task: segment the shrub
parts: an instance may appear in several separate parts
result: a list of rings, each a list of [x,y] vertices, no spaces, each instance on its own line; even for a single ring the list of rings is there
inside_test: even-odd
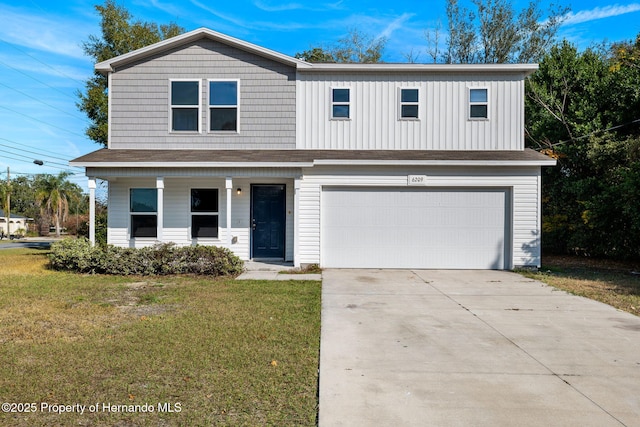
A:
[[[88,239],[84,238],[67,239],[54,243],[51,248],[50,261],[52,269],[73,271],[84,273],[96,273],[120,275],[152,275],[191,274],[217,276],[234,276],[240,274],[243,269],[243,262],[227,248],[211,246],[178,247],[171,243],[163,243],[150,247],[137,249],[116,247],[111,245],[92,247]]]

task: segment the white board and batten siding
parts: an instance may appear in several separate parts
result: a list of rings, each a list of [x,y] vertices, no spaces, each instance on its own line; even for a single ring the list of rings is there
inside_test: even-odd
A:
[[[522,74],[476,75],[434,73],[391,75],[381,73],[333,74],[304,72],[298,73],[297,128],[297,144],[300,149],[338,149],[445,150],[522,150],[524,146],[524,86]],[[419,119],[399,119],[399,104],[400,88],[419,88]],[[350,120],[331,120],[331,88],[350,88]],[[488,92],[488,119],[469,119],[469,88],[486,88]]]
[[[225,178],[215,177],[206,178],[198,177],[164,178],[163,220],[162,241],[175,243],[179,246],[188,246],[196,244],[227,247],[227,202]],[[289,261],[293,260],[294,223],[293,206],[293,197],[294,191],[293,180],[269,178],[235,178],[233,182],[232,196],[231,229],[232,244],[228,247],[243,260],[250,259],[250,204],[251,184],[286,184],[286,207],[287,211],[286,224],[285,259]],[[108,243],[123,247],[139,247],[150,246],[157,243],[156,239],[148,238],[131,239],[130,231],[129,188],[155,188],[155,178],[123,178],[109,182]],[[190,232],[190,192],[191,188],[217,188],[219,200],[219,238],[192,239]],[[237,195],[237,187],[242,189],[241,195]]]
[[[440,225],[446,225],[449,220],[452,227],[465,222],[478,226],[478,220],[464,208],[464,203],[476,203],[476,211],[488,229],[486,236],[474,231],[468,247],[459,248],[459,253],[468,252],[469,263],[444,261],[433,264],[421,264],[426,268],[501,268],[508,269],[520,266],[535,266],[540,264],[540,238],[532,230],[540,230],[540,210],[538,194],[540,182],[539,168],[445,168],[441,167],[400,169],[364,168],[341,170],[334,168],[306,173],[300,188],[299,229],[300,233],[298,254],[301,264],[319,263],[323,266],[340,266],[333,255],[326,253],[332,249],[326,246],[327,232],[323,227],[339,227],[340,219],[335,216],[349,216],[349,209],[331,211],[333,204],[343,202],[352,196],[362,199],[364,212],[376,205],[370,199],[379,197],[387,201],[399,196],[399,203],[422,199],[422,203],[431,203],[435,206],[446,204],[453,219],[442,218],[446,210],[431,210],[432,215],[441,217]],[[406,215],[394,212],[391,205],[389,212],[389,220],[406,221],[409,226],[420,224],[413,217],[421,211],[409,205]],[[385,233],[379,233],[378,245],[389,250],[402,249],[405,255],[412,252],[402,247],[402,239],[396,239],[395,244],[385,241]],[[407,186],[407,180],[410,175],[427,175],[426,185],[422,187]],[[504,255],[502,259],[470,252],[475,244],[477,250],[488,249]],[[399,258],[392,264],[398,267],[415,267],[420,265]],[[455,244],[462,245],[467,237],[464,232],[458,232]],[[357,232],[346,232],[347,239],[357,236]],[[491,243],[482,246],[477,243],[484,239]],[[395,232],[393,223],[383,225]],[[373,266],[359,260],[360,266]],[[373,215],[369,215],[369,221],[377,221]],[[337,241],[329,235],[331,245]],[[374,230],[367,237],[376,236]],[[387,267],[382,261],[378,267]],[[428,227],[421,232],[429,233]],[[359,195],[358,189],[365,190]],[[406,242],[416,242],[410,238]]]

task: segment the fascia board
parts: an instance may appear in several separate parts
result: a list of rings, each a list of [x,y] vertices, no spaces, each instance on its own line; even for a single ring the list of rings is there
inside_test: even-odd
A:
[[[419,160],[328,160],[315,160],[313,163],[314,166],[344,166],[348,165],[375,166],[482,166],[552,166],[556,165],[556,160],[551,159],[549,160],[532,161],[530,160],[525,161],[511,160]]]
[[[504,72],[531,74],[539,68],[538,64],[413,64],[405,63],[391,64],[387,63],[371,64],[320,63],[314,63],[309,67],[300,68],[300,71],[307,71],[343,72],[347,71],[358,72],[409,72],[448,73],[452,72],[475,73],[506,73]]]
[[[71,166],[89,167],[96,168],[137,168],[141,167],[150,168],[280,168],[303,167],[313,167],[313,162],[70,162]]]
[[[218,41],[222,43],[272,59],[279,62],[299,68],[306,68],[312,65],[301,60],[231,37],[206,28],[200,28],[189,32],[185,33],[136,50],[110,59],[96,64],[94,70],[105,73],[113,72],[116,67],[147,56],[170,49],[171,47],[182,44],[205,37]]]

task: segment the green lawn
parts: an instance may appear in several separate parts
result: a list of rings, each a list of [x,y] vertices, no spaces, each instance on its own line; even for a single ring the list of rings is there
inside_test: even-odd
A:
[[[613,261],[567,256],[543,256],[543,267],[537,272],[521,272],[526,276],[539,280],[557,288],[573,294],[582,296],[608,304],[618,309],[640,316],[640,277],[638,263],[630,262],[625,263]]]
[[[25,426],[65,425],[105,426],[172,425],[204,426],[215,425],[316,425],[317,389],[320,324],[320,282],[287,281],[283,282],[216,280],[192,277],[163,277],[143,278],[78,275],[47,270],[45,252],[34,250],[1,250],[0,258],[0,402],[16,403],[10,409],[24,412],[0,412],[0,425]],[[84,405],[84,413],[55,413],[62,408],[53,405]],[[63,409],[79,411],[83,406],[71,406]]]

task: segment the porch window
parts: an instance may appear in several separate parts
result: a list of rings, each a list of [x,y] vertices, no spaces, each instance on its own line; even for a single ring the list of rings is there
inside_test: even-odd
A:
[[[200,100],[200,81],[171,81],[171,92],[170,96],[171,104],[171,131],[192,131],[199,132]]]
[[[154,188],[132,188],[130,191],[130,204],[131,238],[153,238],[157,237],[157,190]]]
[[[419,101],[419,89],[410,89],[400,88],[400,119],[418,119]]]
[[[218,220],[219,216],[218,189],[191,189],[191,238],[218,238]]]
[[[238,131],[239,96],[239,83],[237,80],[229,81],[209,81],[209,131]]]
[[[331,119],[350,119],[350,88],[332,88],[332,102]]]
[[[469,103],[470,107],[469,112],[469,119],[488,119],[488,89],[484,88],[478,89],[469,89]]]

